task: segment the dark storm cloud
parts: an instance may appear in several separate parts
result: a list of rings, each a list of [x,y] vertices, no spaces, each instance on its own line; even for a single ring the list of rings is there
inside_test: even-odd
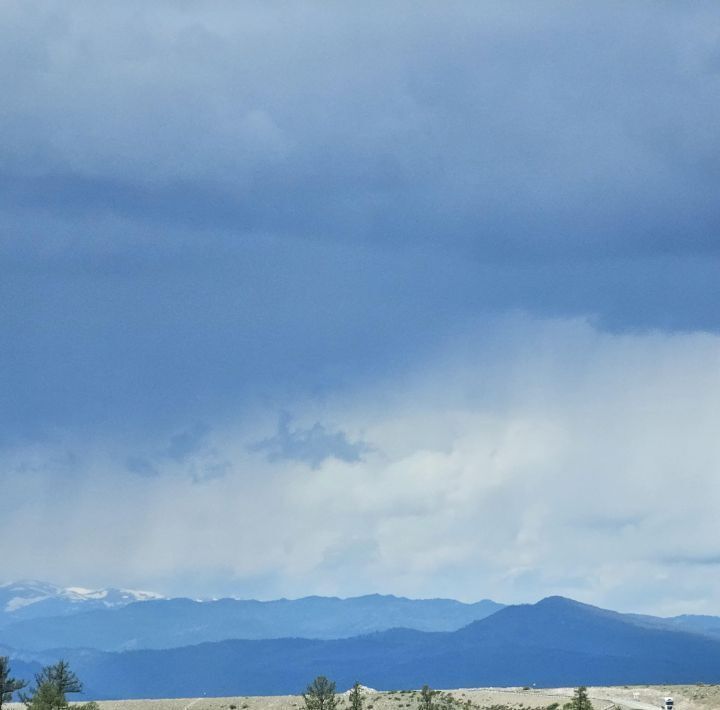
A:
[[[251,452],[264,453],[270,462],[287,460],[302,462],[317,470],[326,459],[332,458],[349,463],[356,463],[362,461],[365,454],[373,449],[366,442],[349,440],[345,432],[339,431],[331,431],[318,422],[308,429],[298,427],[291,428],[292,417],[284,411],[279,418],[276,432],[273,436],[251,444],[248,448]]]
[[[282,231],[328,238],[410,243],[423,239],[480,255],[697,252],[718,246],[709,226],[717,223],[718,143],[713,126],[713,86],[718,76],[718,51],[704,28],[716,11],[710,6],[686,9],[610,4],[601,8],[457,3],[449,5],[382,5],[382,14],[337,4],[324,7],[215,3],[195,12],[160,3],[120,11],[102,3],[69,11],[37,5],[9,5],[7,32],[25,34],[23,43],[9,41],[7,51],[18,70],[5,78],[12,98],[5,117],[4,196],[10,205],[72,216],[111,212],[143,222],[216,229]]]
[[[175,474],[179,473],[187,477],[195,483],[201,483],[220,478],[231,472],[232,468],[231,462],[224,458],[210,440],[212,433],[209,427],[203,423],[196,423],[195,425],[172,435],[167,445],[156,451],[141,455],[134,454],[126,457],[124,467],[126,471],[144,478],[156,478],[168,469]]]
[[[178,462],[183,462],[207,446],[206,439],[209,432],[207,425],[201,424],[196,424],[195,426],[172,436],[169,445],[165,451],[164,455]]]
[[[0,77],[4,98],[0,119],[0,245],[3,348],[0,352],[5,436],[31,435],[55,426],[159,427],[166,438],[199,418],[221,417],[256,397],[280,408],[296,393],[316,395],[405,368],[440,340],[495,313],[518,309],[539,316],[587,316],[604,329],[719,330],[720,138],[715,126],[720,102],[720,51],[711,31],[720,11],[714,3],[668,6],[647,3],[598,5],[474,3],[293,4],[212,2],[201,7],[159,1],[127,4],[8,2],[0,11]]]

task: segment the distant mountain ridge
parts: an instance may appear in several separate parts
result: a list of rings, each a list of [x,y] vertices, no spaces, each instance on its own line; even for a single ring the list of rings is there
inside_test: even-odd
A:
[[[333,597],[308,597],[292,600],[261,601],[228,599],[202,602],[182,598],[143,601],[111,609],[97,609],[68,616],[28,619],[6,625],[0,631],[0,642],[18,648],[35,651],[51,648],[91,648],[109,651],[136,649],[162,649],[230,639],[268,639],[288,637],[332,639],[356,636],[397,627],[404,627],[424,631],[453,631],[492,614],[503,608],[501,604],[488,600],[468,604],[448,599],[419,600],[376,594],[344,599]]]
[[[662,684],[720,682],[720,639],[646,624],[632,615],[621,614],[553,596],[534,604],[510,606],[454,632],[426,632],[400,628],[351,638],[328,640],[292,638],[264,640],[233,640],[162,650],[142,650],[113,653],[75,649],[44,653],[43,662],[62,656],[68,658],[86,684],[87,698],[187,697],[298,693],[315,675],[324,674],[336,680],[341,691],[356,681],[381,689],[418,687],[425,683],[437,688],[532,685],[544,687],[583,685]]]
[[[112,588],[100,589],[88,589],[80,587],[61,587],[50,583],[33,580],[24,580],[0,584],[0,627],[20,620],[54,616],[63,616],[78,613],[92,609],[112,609],[136,602],[163,599],[162,595],[144,591]]]
[[[673,617],[655,617],[646,615],[634,614],[630,614],[638,623],[657,628],[664,628],[670,630],[680,630],[692,633],[696,633],[715,638],[720,640],[720,617],[705,615],[694,615],[686,614]]]

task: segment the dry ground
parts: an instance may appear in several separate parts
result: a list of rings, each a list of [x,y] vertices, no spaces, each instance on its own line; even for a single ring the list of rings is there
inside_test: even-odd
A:
[[[610,706],[615,705],[624,710],[659,710],[662,699],[666,696],[673,696],[677,710],[720,710],[720,685],[685,685],[681,686],[643,686],[593,687],[588,690],[596,710],[609,710]],[[100,701],[100,710],[302,710],[303,702],[301,696],[238,696],[240,697],[148,700]],[[545,710],[550,704],[559,703],[560,707],[572,696],[573,688],[540,689],[503,688],[479,688],[443,691],[443,695],[450,696],[456,701],[453,705],[455,710],[480,710],[488,708],[499,710],[498,706],[504,706],[513,710]],[[365,696],[365,710],[417,710],[419,695],[416,691],[369,692]],[[7,710],[25,710],[19,704],[11,704]],[[340,710],[347,710],[347,700],[340,704]]]

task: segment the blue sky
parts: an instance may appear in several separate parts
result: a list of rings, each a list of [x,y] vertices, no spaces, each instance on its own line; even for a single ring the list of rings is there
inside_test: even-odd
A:
[[[144,586],[168,593],[264,597],[375,592],[520,601],[557,593],[629,610],[720,612],[717,575],[720,359],[720,134],[720,43],[717,4],[397,3],[213,2],[197,5],[157,0],[122,3],[6,2],[0,10],[0,220],[0,397],[0,533],[13,547],[4,557],[4,574],[78,584]]]

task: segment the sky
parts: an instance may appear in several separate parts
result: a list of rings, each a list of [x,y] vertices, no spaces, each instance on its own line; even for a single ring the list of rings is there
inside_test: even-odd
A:
[[[720,9],[716,3],[414,2],[231,2],[6,0],[0,7],[0,535],[5,579],[39,578],[67,585],[146,588],[172,595],[269,598],[374,593],[526,603],[554,593],[629,612],[720,614],[720,441]]]

